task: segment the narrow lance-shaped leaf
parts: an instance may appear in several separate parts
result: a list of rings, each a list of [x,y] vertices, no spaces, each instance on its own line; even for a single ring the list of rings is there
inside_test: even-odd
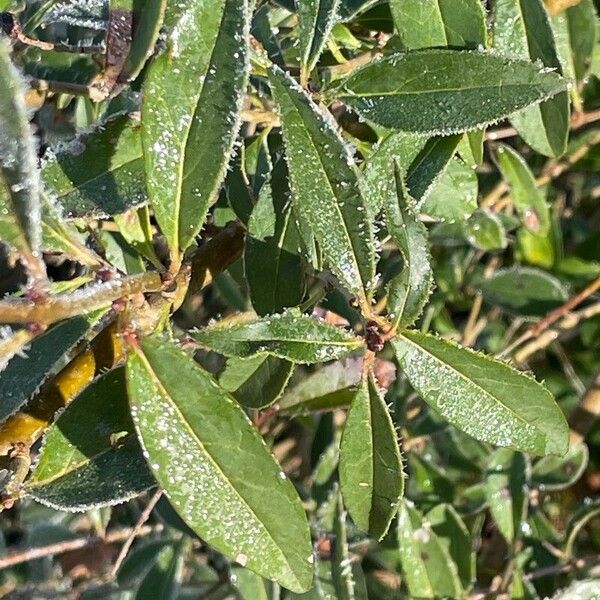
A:
[[[306,82],[309,74],[314,68],[326,43],[337,16],[340,0],[299,0],[298,4],[299,12],[299,37],[302,55],[302,77]]]
[[[355,294],[364,308],[368,307],[367,296],[374,283],[375,271],[374,237],[371,220],[358,186],[358,174],[347,147],[337,131],[335,122],[329,113],[319,108],[291,78],[277,67],[272,67],[269,72],[273,95],[278,105],[282,124],[294,203],[299,213],[307,219],[321,248],[330,268],[348,290]]]
[[[202,0],[194,0],[190,2],[169,4],[167,20],[175,23],[168,40],[166,51],[155,60],[149,70],[144,87],[143,121],[144,125],[142,136],[149,196],[158,223],[167,240],[174,262],[179,263],[180,250],[185,250],[203,225],[209,208],[216,199],[231,153],[240,122],[239,115],[248,77],[248,62],[249,10],[247,0],[218,0],[208,3]]]
[[[530,232],[543,236],[548,234],[551,224],[550,209],[541,191],[538,187],[534,177],[525,160],[512,148],[506,145],[500,145],[496,153],[499,168],[503,176],[509,185],[513,203],[524,225]]]
[[[426,228],[419,220],[411,204],[411,199],[405,185],[400,167],[395,162],[394,175],[396,186],[396,196],[388,198],[384,209],[388,232],[399,249],[404,260],[403,272],[391,281],[389,286],[387,307],[390,314],[394,315],[393,320],[395,326],[407,327],[413,324],[422,312],[432,290],[433,282],[433,275]]]
[[[154,338],[145,338],[138,349],[130,356],[127,366],[127,382],[133,418],[154,475],[179,514],[200,537],[231,559],[292,590],[302,592],[311,587],[312,575],[310,534],[303,508],[292,484],[286,477],[240,406],[191,358],[173,346]]]
[[[0,34],[0,124],[0,238],[19,251],[32,277],[39,279],[45,278],[45,268],[41,259],[41,213],[40,186],[35,145],[31,132],[24,97],[24,91],[20,75],[12,63],[10,55],[10,45],[5,36]]]
[[[483,52],[435,49],[399,54],[394,54],[367,65],[352,74],[330,93],[331,97],[342,101],[365,118],[385,127],[433,135],[457,133],[482,128],[528,106],[540,102],[565,90],[567,85],[559,75],[549,72],[530,62]]]
[[[412,597],[425,599],[445,597],[458,598],[463,597],[463,591],[458,573],[457,567],[448,554],[447,550],[422,514],[418,512],[412,503],[405,501],[400,505],[397,527],[399,557],[408,588]]]
[[[563,73],[558,54],[550,21],[542,0],[500,0],[494,4],[494,48],[501,53],[541,63],[544,67]],[[525,141],[540,153],[550,156],[560,156],[565,152],[569,127],[569,98],[565,90],[554,97],[511,117],[511,121]]]
[[[405,331],[397,336],[392,342],[400,366],[413,387],[430,406],[455,426],[477,439],[501,446],[507,446],[534,454],[564,454],[568,446],[568,428],[564,415],[547,389],[530,377],[513,369],[506,364],[435,337],[412,331]]]
[[[267,353],[292,362],[310,364],[340,359],[363,347],[363,341],[347,331],[303,314],[296,310],[291,310],[281,314],[277,314],[248,322],[230,324],[222,322],[210,327],[193,332],[192,336],[200,343],[226,356],[250,357],[260,353]]]
[[[373,376],[369,376],[361,385],[356,394],[349,411],[341,442],[339,471],[342,492],[345,504],[356,525],[378,540],[384,537],[395,514],[404,490],[404,477],[402,469],[402,462],[395,428],[384,399],[379,390]]]
[[[76,398],[49,429],[44,439],[41,454],[32,476],[28,481],[26,490],[38,501],[61,510],[76,511],[123,502],[139,494],[154,484],[154,480],[146,464],[136,437],[128,408],[124,368],[119,368],[104,375],[95,381]]]

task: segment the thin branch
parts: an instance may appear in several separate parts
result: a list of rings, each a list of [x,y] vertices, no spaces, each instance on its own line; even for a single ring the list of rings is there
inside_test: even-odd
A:
[[[37,559],[60,554],[92,546],[101,543],[111,544],[120,542],[128,539],[131,535],[133,528],[126,528],[108,534],[104,537],[94,536],[88,536],[56,543],[45,546],[31,548],[21,551],[15,551],[0,559],[0,569],[8,568],[26,562]],[[161,524],[150,526],[143,526],[137,533],[137,537],[140,537],[155,533],[160,533],[165,527]]]
[[[8,299],[0,301],[0,323],[34,323],[42,327],[46,327],[54,323],[74,316],[88,313],[101,308],[110,306],[113,302],[121,298],[142,293],[157,292],[162,290],[164,285],[158,272],[149,272],[144,274],[114,279],[110,281],[85,287],[68,294],[44,297],[36,302],[26,299]]]
[[[162,496],[163,492],[160,488],[152,497],[145,508],[122,548],[111,570],[111,578],[115,577],[127,555],[136,537],[138,537],[140,532],[149,518],[156,505]]]
[[[570,437],[570,441],[571,445],[575,445],[583,441],[591,429],[600,414],[600,370],[595,375],[590,385],[582,397],[580,402],[570,416],[569,421],[571,430]]]

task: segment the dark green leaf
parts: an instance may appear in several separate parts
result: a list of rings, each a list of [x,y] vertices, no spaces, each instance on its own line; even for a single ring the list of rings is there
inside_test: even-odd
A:
[[[230,578],[231,582],[235,587],[239,593],[241,600],[271,600],[271,596],[268,589],[268,583],[262,578],[251,571],[234,565],[231,569],[231,574]]]
[[[275,165],[270,180],[265,183],[260,191],[258,200],[249,219],[244,258],[245,271],[253,306],[259,315],[266,315],[281,311],[286,308],[299,305],[304,297],[306,289],[305,267],[298,250],[303,243],[292,209],[291,195],[288,186],[288,174],[285,162],[281,157]]]
[[[550,456],[544,457],[535,463],[532,469],[532,475],[531,480],[532,484],[541,490],[548,491],[562,490],[570,487],[577,482],[584,472],[588,464],[589,456],[588,447],[584,444],[573,444],[569,449],[567,453],[561,457]]]
[[[387,307],[395,325],[406,327],[412,325],[422,313],[433,287],[433,275],[426,228],[418,219],[403,180],[403,175],[396,163],[394,171],[396,186],[396,195],[388,199],[384,207],[387,230],[392,239],[400,250],[404,263],[402,273],[392,280],[389,285]]]
[[[226,356],[249,357],[261,353],[267,353],[293,362],[309,364],[337,360],[363,347],[363,341],[343,329],[328,324],[321,320],[307,316],[294,309],[284,313],[262,318],[254,321],[230,324],[223,322],[193,333],[193,337],[202,344]]]
[[[309,74],[315,67],[326,43],[336,19],[340,0],[298,0],[299,18],[299,38],[301,50],[303,78],[307,80]]]
[[[147,467],[134,431],[127,402],[124,369],[120,368],[104,375],[87,387],[69,406],[47,432],[39,460],[32,476],[27,482],[27,491],[38,501],[61,510],[80,511],[95,507],[123,502],[137,495],[154,484],[154,480]]]
[[[0,421],[4,420],[21,408],[50,376],[57,373],[66,364],[68,355],[106,311],[100,311],[86,316],[76,317],[54,326],[41,336],[32,342],[31,347],[24,356],[15,356],[2,373],[0,380],[0,396],[3,400],[0,404]]]
[[[551,310],[563,304],[570,296],[559,280],[544,271],[526,267],[512,267],[514,268],[497,270],[492,276],[479,282],[478,286],[486,301],[505,310],[517,315],[530,317],[543,316]]]
[[[426,514],[427,521],[431,524],[432,531],[437,535],[440,544],[456,565],[461,585],[464,590],[469,590],[475,579],[475,554],[470,534],[460,516],[451,504],[439,504]]]
[[[0,33],[0,123],[0,216],[0,239],[17,249],[23,257],[32,275],[38,278],[43,274],[44,270],[40,260],[41,242],[41,207],[39,174],[37,168],[37,153],[30,127],[24,97],[25,90],[20,75],[12,63],[10,55],[10,44],[4,34]]]
[[[564,416],[548,390],[533,379],[501,362],[429,335],[407,331],[397,336],[392,342],[400,365],[411,384],[427,403],[455,426],[477,439],[501,446],[508,446],[535,454],[565,454],[568,442],[568,427]]]
[[[502,53],[540,63],[547,69],[562,71],[549,18],[542,0],[504,0],[495,4],[494,13],[494,48]],[[560,156],[565,152],[569,127],[569,99],[566,90],[549,99],[520,113],[511,117],[511,121],[525,141],[540,153],[550,156]]]
[[[132,81],[139,75],[148,59],[153,53],[162,25],[167,4],[167,0],[143,0],[139,2],[134,0],[133,5],[134,11],[132,17],[134,25],[131,47],[123,68],[119,76],[119,82]]]
[[[390,0],[390,5],[396,28],[402,42],[407,49],[417,49],[435,47],[464,47],[475,49],[485,46],[487,34],[485,23],[485,14],[480,0]]]
[[[404,488],[404,480],[401,457],[396,432],[385,401],[374,380],[371,376],[358,390],[348,413],[340,448],[340,461],[339,470],[341,486],[345,504],[355,524],[378,540],[384,537],[397,510]]]
[[[167,547],[173,545],[172,540],[156,540],[147,542],[127,555],[117,574],[117,581],[123,587],[130,587],[139,584],[152,568],[161,552]]]
[[[521,526],[526,517],[528,501],[528,483],[530,467],[525,456],[505,448],[496,450],[489,458],[486,482],[486,495],[490,511],[500,532],[510,544],[521,535]]]
[[[375,264],[374,240],[371,220],[358,186],[357,171],[346,145],[337,132],[336,125],[330,115],[315,105],[306,93],[287,75],[277,67],[272,67],[269,73],[274,97],[279,106],[290,174],[290,182],[296,208],[308,221],[331,269],[347,289],[356,295],[365,307],[370,290],[374,284]]]
[[[230,358],[225,368],[219,377],[219,385],[229,392],[245,407],[258,409],[268,407],[281,397],[294,369],[294,363],[264,354],[259,354],[248,358]]]
[[[448,554],[446,548],[432,529],[430,524],[417,510],[412,503],[406,501],[401,503],[399,512],[397,530],[399,555],[407,586],[412,597],[426,599],[444,597],[457,598],[462,597],[463,593],[457,567]]]
[[[391,55],[368,65],[350,75],[332,94],[366,118],[386,127],[433,135],[437,134],[446,135],[481,128],[524,108],[558,94],[566,88],[566,83],[557,74],[544,71],[532,63],[483,52],[444,50],[439,49]]]
[[[341,19],[348,20],[353,19],[356,15],[365,11],[373,5],[380,1],[378,0],[341,0],[339,10]]]
[[[43,182],[47,191],[68,218],[102,218],[124,212],[133,207],[147,202],[144,177],[144,169],[140,131],[141,127],[139,122],[127,116],[122,116],[111,121],[96,131],[78,137],[48,154],[43,166],[42,173]]]
[[[327,365],[315,372],[306,376],[292,388],[288,389],[279,403],[280,409],[294,413],[307,414],[314,411],[331,410],[349,406],[355,395],[355,388],[360,382],[361,376],[362,360],[353,358]]]
[[[127,367],[127,380],[132,412],[139,436],[155,476],[175,508],[190,527],[203,539],[228,557],[266,577],[277,581],[289,589],[302,592],[310,588],[312,576],[310,536],[304,512],[296,492],[237,402],[189,357],[171,345],[152,338],[145,338],[140,349],[130,356]]]
[[[159,551],[153,564],[143,579],[134,596],[135,600],[146,600],[152,598],[159,598],[167,600],[173,599],[177,597],[177,592],[183,572],[182,541],[177,544],[173,543],[165,546]]]
[[[166,51],[154,61],[148,72],[144,86],[144,101],[142,114],[144,125],[142,135],[149,196],[159,225],[168,242],[172,257],[179,262],[179,251],[188,247],[203,224],[209,208],[215,201],[227,167],[240,121],[239,114],[248,76],[248,58],[249,10],[247,0],[219,0],[209,3],[196,0],[190,2],[169,4],[168,21],[175,24],[169,38]]]
[[[503,176],[509,185],[513,203],[525,227],[534,234],[547,235],[549,231],[551,222],[549,207],[541,191],[538,187],[532,172],[523,158],[512,148],[506,145],[500,145],[497,151],[498,165]]]

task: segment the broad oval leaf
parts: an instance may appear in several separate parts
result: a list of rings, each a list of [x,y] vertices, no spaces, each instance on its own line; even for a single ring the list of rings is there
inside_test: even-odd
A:
[[[3,421],[25,405],[42,384],[66,364],[68,355],[73,349],[88,333],[105,311],[101,311],[85,316],[76,317],[58,324],[51,328],[41,336],[33,341],[30,348],[24,356],[16,356],[9,362],[0,379],[0,421]]]
[[[300,214],[307,219],[331,269],[345,287],[357,296],[365,309],[368,304],[367,299],[370,289],[374,286],[375,270],[374,236],[370,217],[358,185],[358,174],[347,146],[338,133],[335,122],[329,113],[317,107],[307,94],[285,73],[277,67],[271,67],[269,75],[274,98],[278,104],[282,125],[294,203]]]
[[[507,448],[497,450],[489,457],[486,478],[486,495],[490,511],[500,531],[510,545],[516,538],[520,537],[522,524],[526,517],[528,502],[528,483],[530,467],[526,457]]]
[[[130,356],[127,366],[127,383],[133,418],[154,475],[179,514],[200,537],[230,558],[292,590],[302,592],[309,588],[312,580],[311,541],[305,514],[293,485],[285,476],[258,433],[236,401],[215,382],[213,378],[189,357],[173,346],[154,338],[145,338],[138,349]]]
[[[564,415],[547,389],[530,377],[513,369],[506,364],[436,337],[412,331],[405,331],[398,335],[392,342],[400,366],[413,387],[429,405],[455,426],[477,439],[501,446],[507,446],[534,454],[564,454],[568,446],[568,428]]]
[[[562,72],[550,21],[542,0],[500,0],[494,4],[494,48],[501,53],[541,63],[546,68]],[[565,90],[553,97],[510,118],[512,123],[526,142],[539,152],[551,156],[559,156],[565,153],[569,128],[569,97]]]
[[[463,224],[463,232],[467,240],[473,247],[486,252],[504,250],[508,244],[505,228],[500,218],[494,213],[485,209],[479,209],[473,213],[469,219]]]
[[[240,123],[241,104],[245,94],[249,68],[247,40],[249,36],[250,18],[247,0],[193,0],[189,2],[169,4],[167,19],[175,24],[169,38],[166,51],[153,61],[143,87],[144,99],[142,114],[144,126],[142,136],[149,197],[160,227],[167,240],[174,262],[179,263],[179,251],[187,248],[204,223],[209,208],[215,201],[226,170]]]
[[[385,401],[371,375],[367,380],[363,381],[355,396],[349,411],[341,442],[339,471],[341,488],[345,504],[356,526],[379,540],[384,537],[396,512],[404,490],[404,475],[402,469],[402,461],[395,429]]]
[[[198,342],[223,355],[243,358],[253,356],[259,353],[267,353],[297,363],[311,364],[340,359],[357,350],[364,347],[363,341],[347,331],[328,324],[317,318],[309,317],[294,309],[281,314],[277,314],[248,322],[230,324],[223,322],[191,333]]]
[[[141,123],[127,116],[122,116],[106,123],[96,131],[84,134],[47,152],[42,169],[42,179],[46,190],[55,204],[59,205],[67,218],[106,218],[147,202],[141,139]]]
[[[485,44],[487,36],[483,6],[480,0],[390,0],[390,5],[396,29],[401,40],[405,47],[412,49],[436,47],[463,47],[475,49]]]
[[[541,317],[566,302],[569,296],[568,292],[558,279],[544,271],[532,268],[518,266],[508,269],[502,269],[495,272],[491,277],[481,280],[477,286],[482,293],[485,300],[491,304],[502,308],[514,314],[529,317]]]
[[[551,224],[550,209],[541,191],[538,187],[532,172],[523,158],[512,147],[505,145],[500,145],[497,150],[497,160],[499,168],[510,189],[513,203],[526,229],[534,234],[547,235]]]
[[[392,55],[367,65],[353,73],[329,94],[357,111],[361,116],[385,127],[434,135],[447,135],[481,128],[502,119],[515,112],[553,96],[566,89],[566,84],[559,75],[544,70],[532,63],[484,52],[433,49]]]
[[[41,260],[41,206],[39,173],[37,167],[37,155],[24,99],[24,89],[21,77],[12,63],[10,55],[10,44],[4,35],[0,34],[0,120],[0,238],[20,252],[31,275],[38,280],[44,277],[45,268]]]
[[[224,370],[219,374],[219,384],[245,407],[259,409],[270,406],[281,397],[294,369],[294,363],[266,354],[259,354],[246,358],[229,358]]]
[[[146,464],[136,437],[128,406],[124,368],[119,368],[102,376],[85,389],[67,408],[50,428],[45,436],[39,460],[31,477],[27,483],[26,490],[37,501],[60,510],[77,511],[124,502],[154,485],[154,480]]]
[[[341,0],[299,0],[298,4],[299,18],[299,39],[301,48],[302,64],[302,77],[304,81],[308,81],[308,76],[317,63],[333,27]]]
[[[404,262],[402,273],[389,283],[387,307],[395,326],[407,327],[413,324],[421,314],[430,296],[433,285],[433,276],[427,231],[425,227],[419,220],[411,204],[411,199],[403,181],[403,175],[396,163],[394,171],[396,186],[396,195],[389,198],[384,207],[386,224],[390,236],[401,252]]]
[[[445,546],[441,544],[438,537],[422,514],[409,501],[403,501],[400,506],[397,527],[398,551],[402,568],[410,594],[415,598],[430,599],[443,597],[460,598],[464,594],[456,565],[448,554]]]

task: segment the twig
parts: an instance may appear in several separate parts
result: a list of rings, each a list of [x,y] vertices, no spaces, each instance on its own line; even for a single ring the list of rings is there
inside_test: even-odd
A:
[[[600,370],[595,375],[590,385],[582,397],[581,401],[573,411],[569,419],[570,426],[571,430],[570,435],[570,444],[574,445],[582,442],[590,431],[596,419],[600,414]]]
[[[126,528],[108,534],[104,537],[94,536],[88,536],[56,543],[41,547],[31,548],[21,551],[15,551],[0,559],[0,569],[8,568],[26,562],[37,559],[81,549],[101,543],[111,544],[120,542],[129,538],[133,530],[132,528]],[[160,533],[165,527],[161,524],[150,526],[143,526],[137,533],[137,537],[140,537],[155,533]]]
[[[142,293],[157,292],[162,290],[164,285],[158,272],[149,272],[139,275],[135,275],[88,286],[67,294],[45,297],[36,302],[25,299],[8,299],[0,301],[0,323],[34,323],[42,327],[48,326],[58,321],[74,316],[88,313],[101,308],[109,306],[115,301],[121,298]]]
[[[148,503],[126,541],[121,550],[111,570],[111,578],[115,577],[128,553],[136,537],[138,537],[140,532],[149,518],[156,505],[162,496],[163,492],[160,488],[152,497]]]
[[[519,346],[531,339],[538,336],[545,331],[584,301],[600,289],[600,278],[599,277],[580,292],[571,298],[565,303],[556,309],[550,312],[541,320],[530,328],[520,336],[500,354],[501,357],[511,353]]]

